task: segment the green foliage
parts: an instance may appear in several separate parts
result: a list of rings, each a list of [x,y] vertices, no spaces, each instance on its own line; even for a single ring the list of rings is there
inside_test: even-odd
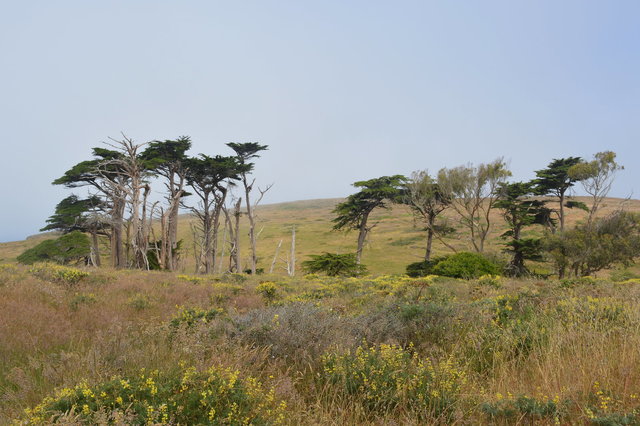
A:
[[[79,231],[74,231],[53,240],[46,240],[31,248],[25,251],[17,257],[18,262],[25,264],[32,264],[38,262],[54,262],[62,264],[77,263],[85,260],[89,257],[91,252],[89,239],[86,235]]]
[[[384,344],[377,347],[358,347],[355,351],[342,354],[330,353],[322,357],[323,371],[321,381],[329,383],[337,387],[338,392],[361,401],[364,407],[372,411],[387,412],[398,407],[413,409],[435,417],[451,414],[459,396],[460,388],[465,380],[464,374],[453,363],[446,361],[436,363],[421,358],[398,346]]]
[[[182,308],[178,314],[171,319],[170,324],[172,327],[176,328],[183,325],[190,327],[198,323],[208,323],[215,318],[220,316],[224,311],[219,308],[214,308],[207,310],[205,310],[195,307],[189,308]]]
[[[483,275],[496,275],[500,274],[500,267],[489,260],[480,254],[468,252],[461,252],[451,255],[440,261],[433,267],[432,272],[437,275],[457,278],[470,279],[477,278]]]
[[[537,177],[533,182],[536,186],[536,192],[540,195],[546,195],[551,194],[557,196],[563,195],[567,190],[573,186],[578,179],[570,175],[569,171],[571,167],[583,161],[580,157],[568,157],[566,158],[552,160],[548,165],[546,169],[539,170],[535,172]]]
[[[525,420],[533,422],[546,419],[555,421],[559,423],[560,419],[565,416],[567,407],[569,404],[568,400],[561,403],[558,399],[538,399],[521,395],[516,398],[501,398],[494,402],[486,402],[481,405],[481,410],[488,416],[491,421],[503,420],[521,423]]]
[[[352,253],[344,254],[324,253],[319,255],[310,255],[311,259],[302,262],[302,267],[306,273],[324,273],[330,276],[358,276],[366,273],[366,266],[356,263],[356,255]]]
[[[407,265],[406,270],[407,275],[414,278],[427,276],[434,274],[433,269],[435,265],[449,257],[447,256],[441,256],[428,260],[424,260],[419,262],[415,262]]]
[[[522,276],[529,273],[523,261],[527,260],[542,261],[542,244],[540,238],[523,238],[522,233],[524,228],[531,225],[553,223],[550,210],[544,206],[544,202],[530,198],[534,193],[534,184],[530,182],[517,182],[500,185],[498,200],[494,206],[503,210],[503,216],[509,228],[501,237],[508,240],[505,251],[513,256],[505,272],[511,276]]]
[[[393,176],[385,176],[364,181],[355,182],[352,186],[362,189],[355,194],[350,195],[345,202],[338,204],[333,211],[337,216],[333,219],[334,225],[334,230],[356,230],[366,224],[369,214],[376,208],[386,208],[389,201],[395,201],[401,193],[400,188],[406,179],[403,175],[395,175]]]
[[[149,308],[151,304],[150,298],[146,294],[138,293],[129,298],[127,303],[129,306],[137,310],[143,310]]]
[[[97,300],[95,294],[91,293],[76,293],[69,303],[70,309],[74,311],[78,310],[81,305],[87,305],[94,304]]]
[[[263,425],[283,423],[286,404],[276,400],[274,391],[265,389],[254,377],[243,378],[239,371],[227,368],[213,367],[202,373],[192,367],[179,370],[147,373],[143,369],[140,374],[123,377],[114,377],[110,380],[90,386],[84,382],[72,388],[60,389],[52,396],[46,398],[35,408],[27,410],[27,419],[30,424],[64,423],[72,415],[75,423],[90,424],[132,424],[136,425],[153,424],[246,424]]]
[[[46,220],[47,225],[39,231],[58,230],[67,233],[73,231],[81,231],[85,232],[89,229],[101,229],[104,225],[94,220],[89,216],[93,213],[105,207],[104,203],[98,196],[92,196],[86,199],[79,199],[76,195],[72,195],[59,202],[55,209],[55,213]]]
[[[561,275],[567,269],[576,276],[584,276],[615,265],[629,265],[636,257],[640,256],[640,215],[623,211],[618,211],[606,217],[597,219],[593,222],[577,226],[573,229],[560,233],[546,235],[545,246]]]

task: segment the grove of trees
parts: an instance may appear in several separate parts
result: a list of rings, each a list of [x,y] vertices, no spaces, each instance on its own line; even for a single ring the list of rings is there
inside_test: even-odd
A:
[[[303,270],[334,275],[362,274],[366,269],[362,263],[364,248],[376,224],[371,215],[376,209],[388,209],[395,204],[405,205],[412,212],[415,222],[425,233],[422,260],[407,267],[412,275],[456,268],[466,261],[475,272],[487,257],[487,242],[498,211],[506,225],[501,250],[507,259],[501,267],[502,273],[513,277],[532,274],[527,262],[549,262],[559,277],[587,275],[620,264],[627,265],[640,255],[640,216],[621,210],[605,215],[598,215],[618,171],[623,169],[612,151],[602,151],[589,160],[576,157],[554,159],[546,167],[535,172],[536,178],[526,182],[510,182],[511,171],[502,157],[485,164],[467,164],[451,168],[443,168],[433,175],[427,170],[414,171],[408,178],[402,175],[385,176],[354,182],[356,192],[334,207],[333,231],[357,231],[355,253],[314,255],[302,264]],[[96,266],[101,266],[102,241],[107,241],[111,267],[130,268],[176,270],[186,249],[178,236],[178,215],[181,210],[191,212],[192,251],[196,273],[260,273],[256,208],[272,185],[259,188],[253,175],[256,161],[269,146],[253,142],[226,144],[230,151],[227,155],[189,155],[191,140],[187,137],[138,144],[123,134],[121,139],[111,139],[102,147],[93,148],[92,157],[73,166],[52,183],[72,189],[85,188],[85,196],[70,195],[59,202],[43,231],[57,230],[63,237],[43,242],[18,258],[23,264],[45,259],[60,262],[84,262]],[[566,220],[566,210],[576,208],[588,212],[585,220],[569,227]],[[473,252],[471,255],[432,257],[434,239],[438,240],[453,254]],[[573,200],[572,189],[580,184],[590,200],[588,204]],[[290,258],[287,262],[287,274],[295,274],[295,230],[294,226]],[[248,235],[249,255],[243,268],[240,246],[242,232]],[[248,230],[240,230],[242,215],[247,219]],[[152,185],[161,185],[160,198],[152,190]],[[273,271],[282,240],[269,270]]]

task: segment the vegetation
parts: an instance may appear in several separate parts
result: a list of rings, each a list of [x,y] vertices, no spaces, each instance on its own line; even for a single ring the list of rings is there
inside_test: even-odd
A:
[[[72,188],[91,187],[92,195],[67,197],[59,203],[46,228],[62,231],[60,238],[35,241],[18,259],[29,266],[0,264],[0,418],[26,423],[135,424],[532,424],[634,424],[640,422],[639,375],[640,351],[640,279],[631,266],[640,255],[640,218],[637,213],[605,206],[604,200],[620,167],[611,151],[599,153],[589,162],[573,157],[553,161],[530,182],[507,182],[510,173],[503,160],[440,170],[436,178],[423,171],[355,182],[358,192],[324,207],[317,201],[260,209],[264,227],[258,229],[258,205],[270,185],[254,194],[253,161],[268,147],[254,142],[226,144],[236,155],[188,157],[189,137],[139,144],[124,136],[105,149],[94,148],[94,159],[79,163],[54,182]],[[358,240],[346,249],[328,229],[331,222],[335,230],[358,230]],[[590,196],[590,206],[569,196],[571,188],[579,182]],[[190,210],[190,236],[178,227],[178,207]],[[404,275],[369,275],[361,260],[367,242],[367,263],[378,273],[407,271]],[[167,188],[160,201],[151,201],[151,185],[159,180]],[[316,252],[300,265],[307,275],[295,278],[297,254]],[[291,247],[284,258],[278,256],[284,234],[291,232]],[[183,274],[187,264],[181,253],[191,253],[195,275]],[[110,256],[113,269],[99,268],[101,256]],[[560,199],[558,209],[550,209],[548,194]],[[265,258],[273,259],[267,275],[259,264]],[[280,261],[287,276],[273,272]],[[614,267],[610,281],[599,277]],[[264,251],[271,242],[276,255]]]
[[[69,279],[73,268],[50,265],[0,267],[3,280],[0,290],[0,383],[0,419],[37,423],[83,424],[124,423],[231,423],[240,418],[259,424],[369,424],[500,423],[635,424],[640,409],[638,364],[640,360],[640,283],[631,279],[618,282],[592,278],[571,281],[482,277],[478,279],[390,276],[348,278],[313,275],[297,278],[272,275],[261,283],[252,277],[238,284],[233,276],[182,276],[167,272],[89,270],[80,280],[56,278],[57,268],[66,268]],[[132,300],[146,300],[142,310]]]
[[[366,268],[364,265],[357,263],[356,255],[351,253],[345,254],[339,254],[326,253],[319,255],[310,255],[311,259],[303,262],[302,266],[306,273],[324,273],[330,276],[356,276],[366,274]]]
[[[77,263],[85,263],[91,254],[90,243],[86,235],[79,231],[73,231],[52,240],[46,240],[27,250],[17,257],[18,262],[25,264],[32,264],[38,262],[54,262],[62,264]]]

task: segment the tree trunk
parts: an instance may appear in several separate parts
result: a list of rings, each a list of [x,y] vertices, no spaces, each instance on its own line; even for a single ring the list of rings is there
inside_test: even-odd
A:
[[[430,260],[431,256],[432,249],[432,245],[434,233],[433,229],[434,227],[435,218],[434,214],[429,216],[429,221],[427,229],[427,242],[426,247],[425,256],[424,260],[428,262]]]
[[[561,192],[559,197],[560,201],[559,211],[560,227],[560,231],[564,231],[564,205],[565,193]]]
[[[100,254],[98,237],[97,233],[95,229],[92,229],[90,233],[91,233],[91,242],[92,246],[91,247],[92,261],[94,265],[94,266],[99,267],[101,266]]]
[[[282,243],[282,239],[281,239],[278,244],[275,251],[274,257],[269,270],[269,274],[273,273],[274,268],[278,258],[279,251],[281,247]]]
[[[288,272],[290,277],[296,276],[295,275],[296,259],[295,255],[296,241],[296,235],[295,224],[292,229],[292,235],[291,250],[290,255],[289,270]]]
[[[245,189],[245,199],[247,212],[247,216],[249,221],[249,237],[251,249],[251,259],[250,266],[251,274],[254,275],[256,274],[257,257],[256,250],[255,223],[252,206],[250,200],[250,194],[253,184],[249,184],[245,175],[243,173],[243,182]]]
[[[359,265],[361,262],[361,258],[363,249],[368,231],[368,229],[366,226],[368,220],[369,212],[368,212],[363,215],[359,228],[359,232],[357,245],[356,258],[356,263]]]
[[[240,249],[240,221],[241,213],[240,209],[241,207],[242,199],[238,199],[234,207],[235,228],[234,232],[235,236],[234,247],[234,257],[235,269],[237,273],[242,273]]]

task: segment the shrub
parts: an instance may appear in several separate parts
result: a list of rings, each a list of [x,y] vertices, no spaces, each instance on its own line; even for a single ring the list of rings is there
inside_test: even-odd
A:
[[[435,265],[441,261],[445,260],[449,256],[443,256],[409,264],[406,268],[406,274],[411,277],[415,278],[430,275],[433,273],[433,269]]]
[[[85,304],[87,305],[95,303],[97,300],[95,294],[91,293],[87,294],[88,293],[76,293],[69,303],[70,309],[75,311],[79,309],[79,306]]]
[[[181,325],[187,325],[185,326],[190,327],[198,322],[207,323],[217,317],[224,312],[221,308],[216,308],[205,310],[197,308],[182,308],[178,314],[171,319],[170,324],[173,327],[178,327]]]
[[[448,256],[447,258],[440,261],[433,267],[433,274],[455,278],[472,279],[477,278],[483,275],[498,275],[500,272],[500,267],[488,260],[480,254],[468,252],[461,252]]]
[[[17,257],[18,262],[25,264],[33,264],[37,262],[53,262],[62,264],[66,264],[74,262],[80,262],[85,260],[89,257],[91,252],[89,239],[86,235],[79,231],[73,231],[56,239],[43,241],[37,245],[25,251]]]
[[[352,253],[346,254],[340,254],[326,253],[319,255],[310,255],[311,259],[302,262],[302,267],[306,273],[324,273],[329,276],[358,276],[366,273],[366,266],[357,264],[356,259],[356,255]]]
[[[263,282],[256,287],[256,291],[262,296],[265,301],[265,303],[269,304],[273,302],[277,298],[278,294],[278,290],[276,284],[272,282]]]
[[[481,410],[493,421],[501,419],[503,420],[521,423],[526,420],[532,422],[536,420],[548,419],[553,420],[556,424],[560,424],[560,419],[566,414],[566,410],[568,405],[568,401],[560,402],[559,398],[541,400],[523,395],[513,398],[503,398],[502,395],[498,395],[498,400],[494,402],[486,402],[481,405]]]
[[[382,344],[378,347],[358,347],[355,352],[348,352],[344,354],[328,354],[323,357],[323,367],[322,380],[335,386],[337,392],[361,400],[365,408],[372,411],[387,412],[398,407],[413,410],[437,417],[452,414],[455,404],[458,400],[461,385],[465,382],[464,373],[449,361],[433,363],[429,360],[424,360],[399,346]]]
[[[178,371],[161,373],[157,371],[148,374],[143,371],[139,374],[126,377],[117,377],[90,387],[85,383],[57,391],[54,396],[45,398],[37,407],[27,411],[28,421],[33,424],[55,423],[67,414],[76,415],[78,423],[97,424],[99,419],[106,416],[109,423],[118,423],[125,415],[131,424],[247,424],[262,425],[283,423],[286,404],[276,400],[274,391],[264,389],[261,383],[252,377],[242,378],[239,371],[212,366],[207,372],[199,372],[194,368],[182,368]]]
[[[30,273],[39,278],[45,280],[69,285],[73,285],[90,275],[86,272],[79,269],[60,265],[45,263],[35,265],[29,269]]]
[[[147,295],[141,293],[137,293],[128,300],[127,304],[133,308],[140,311],[149,308],[151,305],[151,301]]]

